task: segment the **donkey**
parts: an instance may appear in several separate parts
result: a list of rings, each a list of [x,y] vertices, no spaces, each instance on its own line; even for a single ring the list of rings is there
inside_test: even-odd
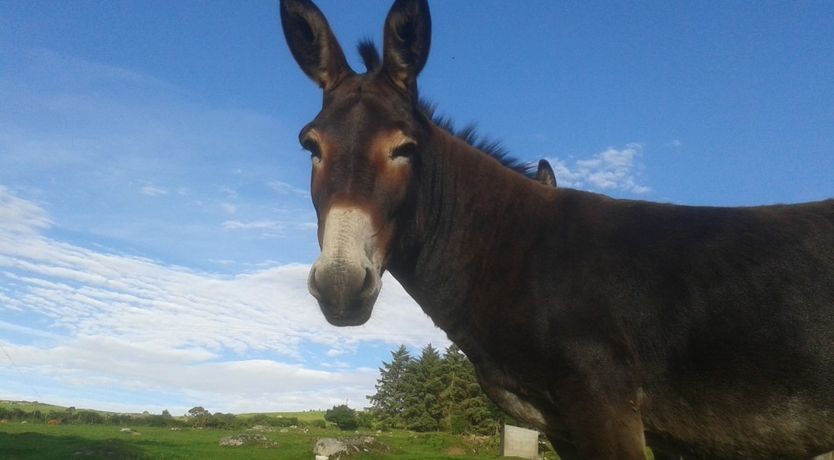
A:
[[[326,319],[335,326],[359,326],[368,320],[381,286],[381,274],[387,269],[441,329],[472,361],[483,389],[503,410],[543,431],[564,459],[644,459],[645,443],[698,459],[807,458],[834,449],[834,200],[803,204],[736,208],[693,207],[625,200],[540,183],[520,164],[447,131],[418,99],[417,77],[427,61],[432,31],[427,0],[396,0],[385,20],[382,57],[370,44],[359,46],[367,71],[363,75],[352,71],[322,12],[309,0],[282,0],[280,11],[285,38],[300,68],[323,89],[322,111],[300,131],[299,141],[312,157],[311,198],[317,214],[321,254],[311,268],[308,285]]]

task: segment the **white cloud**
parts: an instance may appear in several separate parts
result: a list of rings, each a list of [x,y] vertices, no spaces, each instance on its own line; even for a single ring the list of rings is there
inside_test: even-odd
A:
[[[309,193],[308,191],[291,185],[285,182],[275,180],[277,181],[271,181],[267,184],[269,188],[278,193],[283,194],[294,194],[303,197],[308,197]]]
[[[307,231],[312,230],[317,230],[318,226],[317,222],[303,222],[296,225],[296,229],[303,230]]]
[[[641,184],[642,165],[641,160],[643,148],[641,144],[632,143],[621,149],[609,148],[595,155],[589,159],[577,160],[569,163],[558,158],[548,158],[553,168],[559,185],[578,188],[589,188],[604,191],[623,191],[638,194],[642,194],[651,191],[650,187]]]
[[[228,220],[222,223],[223,230],[236,231],[257,231],[261,237],[268,238],[285,236],[287,225],[282,222],[267,220],[244,221],[236,220]]]
[[[144,195],[153,197],[165,195],[169,192],[165,189],[160,187],[148,185],[141,188],[140,192]]]
[[[220,190],[227,198],[231,199],[235,199],[239,197],[239,195],[237,191],[230,187],[226,186],[220,188]]]
[[[345,350],[335,349],[331,349],[327,351],[326,355],[330,357],[336,357],[341,355],[345,353]]]
[[[0,231],[13,234],[29,234],[50,227],[52,223],[47,214],[42,208],[31,202],[20,198],[11,193],[6,187],[0,185]]]
[[[35,339],[26,345],[6,338],[2,346],[13,356],[19,370],[38,382],[57,381],[79,401],[93,400],[106,389],[168,395],[180,401],[191,401],[224,411],[283,410],[325,407],[348,398],[364,405],[364,395],[371,393],[377,370],[341,368],[339,362],[329,363],[339,371],[319,371],[320,363],[305,364],[306,346],[318,343],[343,361],[363,343],[449,344],[444,335],[390,276],[384,276],[384,286],[371,320],[364,327],[336,328],[327,324],[306,287],[309,265],[275,265],[248,273],[226,276],[199,272],[133,256],[101,252],[50,239],[39,232],[51,223],[44,209],[0,187],[0,265],[0,286],[13,286],[0,292],[0,312],[5,316],[0,328]],[[11,387],[16,376],[0,370],[0,394],[20,392]],[[96,408],[122,407],[124,398],[98,399]]]

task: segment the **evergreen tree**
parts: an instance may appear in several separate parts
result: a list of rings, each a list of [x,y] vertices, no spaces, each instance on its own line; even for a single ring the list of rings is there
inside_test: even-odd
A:
[[[443,416],[443,411],[440,394],[443,389],[442,360],[436,349],[430,344],[423,349],[420,357],[416,360],[412,361],[407,370],[404,377],[405,407],[403,413],[403,418],[407,428],[417,431],[436,431],[440,429]]]
[[[473,365],[456,345],[449,346],[442,357],[431,344],[424,348],[419,358],[411,359],[405,346],[401,345],[398,350],[392,353],[392,361],[383,363],[376,388],[378,393],[368,397],[372,404],[370,411],[385,428],[406,428],[418,431],[433,431],[440,430],[461,433],[494,434],[506,417],[485,394],[478,383]]]
[[[391,363],[383,362],[383,367],[379,369],[381,375],[375,386],[377,393],[367,397],[371,403],[371,410],[383,426],[390,428],[404,428],[405,424],[402,416],[405,406],[404,375],[412,360],[408,351],[404,345],[400,345],[399,349],[392,353],[392,359]]]
[[[443,357],[442,368],[442,377],[444,386],[439,396],[443,415],[441,422],[441,428],[445,431],[450,431],[457,434],[470,431],[471,424],[462,410],[462,406],[470,395],[470,379],[467,359],[457,346],[453,344],[447,348]]]
[[[495,432],[500,425],[502,414],[495,404],[485,395],[477,380],[474,369],[471,363],[456,345],[451,345],[445,352],[443,360],[443,371],[444,387],[440,395],[443,409],[442,429],[456,433],[469,433],[490,434]]]

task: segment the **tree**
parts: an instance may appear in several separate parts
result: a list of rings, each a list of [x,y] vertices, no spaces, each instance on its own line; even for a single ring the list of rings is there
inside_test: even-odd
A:
[[[442,360],[436,349],[430,344],[423,349],[420,357],[410,363],[403,378],[404,406],[402,416],[407,428],[417,431],[436,431],[440,429],[440,421],[444,417],[439,395],[443,389],[442,370]]]
[[[391,352],[392,356],[391,363],[383,362],[383,367],[379,369],[380,377],[377,381],[375,394],[367,397],[371,403],[371,411],[379,420],[384,427],[395,428],[404,428],[405,424],[402,415],[405,408],[404,376],[412,360],[407,349],[401,344],[397,351]]]
[[[445,350],[442,366],[442,377],[444,386],[439,396],[442,413],[441,427],[445,430],[458,434],[470,431],[471,424],[462,407],[470,396],[470,385],[471,381],[467,366],[468,360],[456,345],[452,345]]]
[[[211,416],[210,412],[201,406],[196,406],[191,409],[185,414],[191,421],[191,425],[195,427],[204,427],[208,425],[209,420]]]
[[[77,412],[79,421],[84,424],[102,424],[105,422],[105,418],[100,413],[93,411],[86,410],[82,410]]]
[[[495,433],[500,426],[503,416],[497,406],[487,397],[478,383],[473,365],[456,345],[451,345],[446,351],[443,360],[443,370],[444,388],[440,395],[444,413],[443,428],[456,433],[469,433],[488,434]]]
[[[331,409],[328,409],[325,414],[325,420],[334,423],[342,430],[355,430],[358,425],[356,411],[343,404],[344,405],[335,406]]]
[[[500,410],[485,394],[478,383],[473,365],[457,346],[451,345],[441,357],[431,344],[424,348],[419,358],[411,359],[405,347],[401,345],[399,349],[392,353],[393,360],[389,363],[384,362],[377,385],[377,394],[367,397],[372,403],[370,413],[377,417],[382,427],[391,428],[407,428],[417,431],[429,431],[440,430],[461,433],[494,434],[507,417]]]
[[[210,415],[210,412],[201,406],[196,406],[192,408],[188,410],[188,411],[185,415],[188,417],[198,417]]]
[[[376,429],[379,424],[377,419],[371,411],[366,410],[356,412],[357,424],[359,428],[370,429]]]

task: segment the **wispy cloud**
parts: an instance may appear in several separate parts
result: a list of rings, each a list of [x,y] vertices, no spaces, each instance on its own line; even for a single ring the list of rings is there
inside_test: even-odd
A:
[[[106,240],[109,246],[134,248],[135,252],[159,255],[193,267],[215,267],[208,259],[235,259],[241,264],[260,263],[267,252],[284,261],[310,261],[315,253],[308,231],[296,225],[310,220],[309,198],[303,191],[288,185],[293,177],[308,177],[309,163],[297,155],[294,137],[275,114],[229,107],[155,78],[131,70],[44,50],[2,50],[0,73],[0,184],[27,192],[42,201],[55,203],[55,217],[60,217],[63,228],[72,231],[80,241]],[[223,224],[231,218],[245,224],[269,221],[281,222],[281,228],[251,229],[243,238],[230,238],[230,225],[242,233],[246,225]],[[280,180],[271,188],[266,184],[276,179]],[[294,152],[282,157],[281,151]]]
[[[232,199],[236,199],[239,197],[239,193],[237,191],[230,187],[226,186],[220,188],[220,190],[227,198]]]
[[[294,194],[303,197],[309,197],[309,191],[294,186],[285,182],[276,180],[268,182],[269,188],[276,192],[280,194]]]
[[[287,225],[282,222],[267,220],[246,221],[234,220],[228,220],[222,223],[223,230],[234,231],[252,231],[257,232],[262,238],[274,238],[286,236]]]
[[[372,388],[377,371],[360,368],[320,371],[315,368],[337,355],[342,360],[362,343],[446,344],[445,337],[389,275],[384,278],[384,287],[371,321],[363,327],[345,329],[328,326],[305,286],[309,265],[275,265],[248,273],[224,276],[199,272],[143,258],[88,249],[48,238],[41,233],[51,224],[47,212],[40,206],[0,187],[0,262],[0,286],[14,286],[5,292],[0,309],[5,314],[0,328],[46,340],[29,345],[3,339],[4,348],[13,355],[19,369],[39,382],[59,381],[71,387],[79,399],[107,388],[118,388],[124,393],[158,392],[178,401],[199,402],[217,410],[232,411],[326,407],[347,397],[360,402]],[[311,363],[304,357],[309,344],[321,345],[325,351]],[[9,379],[0,374],[0,392],[13,393]],[[109,402],[101,400],[100,407],[111,407]]]
[[[169,192],[165,189],[157,186],[148,185],[141,188],[140,192],[144,195],[154,197],[165,195]]]
[[[642,144],[632,143],[621,149],[609,148],[588,158],[570,161],[565,161],[559,158],[548,158],[554,170],[559,184],[570,187],[596,189],[602,191],[623,191],[638,194],[643,194],[649,192],[651,188],[641,183],[641,178],[643,166],[641,160],[643,149]]]
[[[49,227],[52,223],[46,212],[39,206],[31,202],[18,197],[13,194],[5,187],[0,184],[0,231],[6,232],[10,234],[30,234]]]
[[[307,231],[314,230],[312,231],[317,230],[318,226],[319,225],[315,222],[303,222],[296,225],[296,229]]]

